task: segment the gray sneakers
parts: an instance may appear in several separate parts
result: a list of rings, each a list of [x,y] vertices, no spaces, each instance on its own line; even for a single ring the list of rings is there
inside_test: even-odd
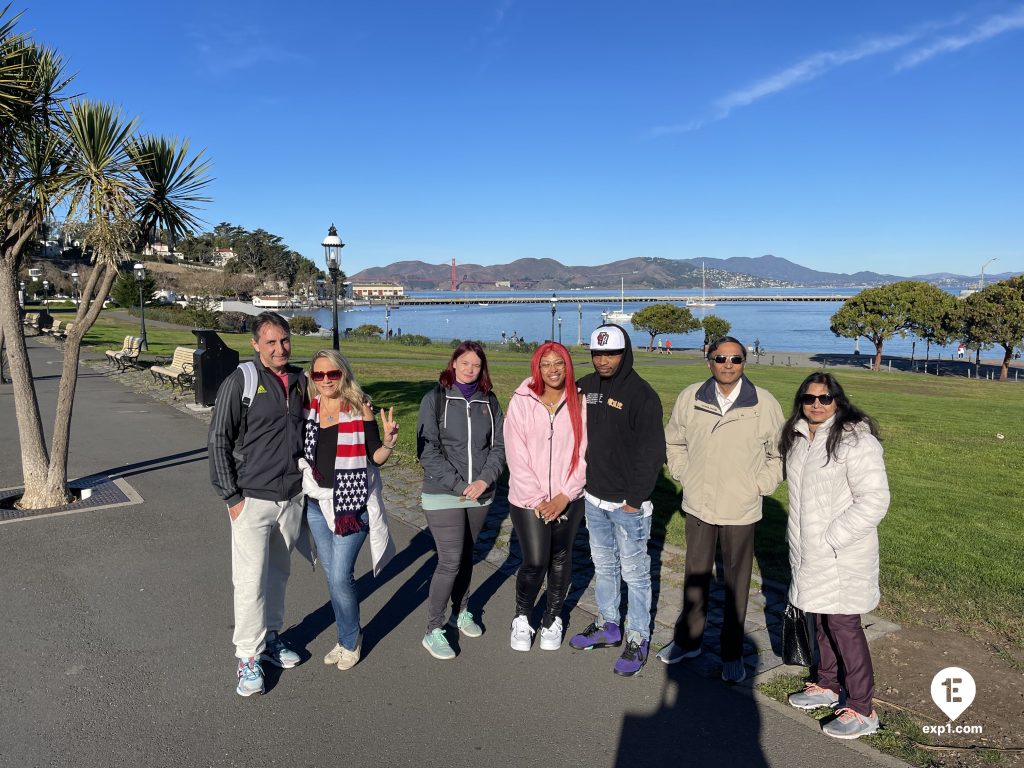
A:
[[[699,647],[693,650],[687,651],[673,642],[670,642],[661,649],[657,655],[658,660],[666,664],[670,665],[678,663],[685,659],[698,657],[703,650]]]
[[[837,710],[837,717],[822,727],[823,732],[830,737],[849,740],[856,739],[862,736],[872,734],[879,730],[879,722],[876,712],[872,711],[869,715],[865,716],[849,708],[844,707]]]
[[[805,684],[804,691],[791,694],[788,698],[788,703],[795,708],[806,710],[812,710],[821,707],[833,707],[839,703],[839,695],[831,690],[810,682]]]
[[[723,667],[721,675],[722,680],[729,683],[737,684],[746,679],[746,670],[743,658],[732,661],[723,661]]]
[[[301,657],[287,646],[280,638],[277,632],[269,631],[266,635],[266,641],[265,648],[261,655],[261,659],[283,669],[289,669],[298,665],[301,661]]]

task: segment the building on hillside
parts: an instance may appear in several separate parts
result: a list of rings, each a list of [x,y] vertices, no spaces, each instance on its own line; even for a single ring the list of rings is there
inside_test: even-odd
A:
[[[404,287],[400,284],[388,282],[352,282],[351,289],[353,298],[369,299],[378,298],[399,298],[404,297]]]
[[[511,289],[511,280],[501,280],[495,282],[495,287],[499,289]]]
[[[229,262],[235,258],[235,255],[232,248],[228,247],[224,248],[216,248],[213,253],[213,265],[220,267],[224,267]]]

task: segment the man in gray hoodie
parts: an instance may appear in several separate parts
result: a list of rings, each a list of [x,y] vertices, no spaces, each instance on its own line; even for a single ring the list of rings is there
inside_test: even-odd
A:
[[[258,388],[247,408],[242,404],[244,377],[240,368],[231,373],[218,390],[208,443],[211,482],[226,504],[231,526],[232,566],[235,623],[233,639],[238,663],[236,692],[243,697],[265,691],[261,659],[281,668],[295,667],[301,658],[278,637],[284,621],[285,588],[290,572],[290,554],[301,528],[303,500],[298,459],[302,456],[303,412],[305,401],[305,377],[301,369],[288,364],[291,352],[290,329],[286,320],[275,312],[264,312],[254,320],[252,334]]]

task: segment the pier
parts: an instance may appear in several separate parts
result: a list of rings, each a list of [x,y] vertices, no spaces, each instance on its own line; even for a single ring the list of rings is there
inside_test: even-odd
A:
[[[507,296],[489,296],[484,293],[475,293],[464,297],[397,297],[390,299],[390,303],[405,306],[446,305],[492,305],[549,304],[553,297],[537,296],[511,297]],[[652,296],[648,295],[621,296],[612,294],[605,296],[562,294],[554,294],[559,303],[572,304],[647,303],[668,303],[683,304],[702,301],[701,296],[665,295]],[[795,302],[843,302],[851,297],[833,294],[811,295],[786,295],[780,294],[755,296],[723,295],[708,296],[703,300],[714,303]]]

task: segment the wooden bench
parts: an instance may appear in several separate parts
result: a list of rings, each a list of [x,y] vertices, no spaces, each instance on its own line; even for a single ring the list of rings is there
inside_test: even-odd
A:
[[[23,325],[26,330],[30,329],[34,330],[34,335],[44,334],[51,325],[46,321],[49,317],[48,313],[36,312],[32,312],[26,314],[23,320]]]
[[[60,320],[56,320],[49,328],[42,329],[42,331],[48,335],[54,336],[55,338],[59,337],[62,328],[65,324],[65,322]]]
[[[107,350],[105,354],[108,360],[112,364],[117,366],[120,371],[125,371],[129,365],[136,365],[141,349],[141,338],[127,335],[120,350]]]
[[[122,346],[119,350],[109,350],[105,351],[105,355],[108,361],[113,365],[119,365],[119,357],[130,350],[134,344],[135,340],[135,337],[129,335],[124,338]]]
[[[185,388],[190,388],[194,385],[193,364],[195,349],[179,345],[175,350],[171,361],[165,365],[151,366],[150,371],[155,381],[170,383],[173,388],[177,386],[184,392]]]
[[[63,344],[73,329],[75,324],[73,321],[67,321],[57,330],[51,331],[51,334],[58,344]]]

